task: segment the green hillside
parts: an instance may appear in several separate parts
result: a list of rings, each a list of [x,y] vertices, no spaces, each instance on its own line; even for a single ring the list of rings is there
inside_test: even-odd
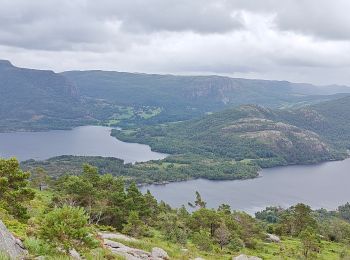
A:
[[[79,175],[81,163],[87,163],[99,167],[102,173],[108,172],[118,176],[123,176],[138,183],[162,183],[170,181],[179,181],[196,178],[205,178],[215,180],[228,180],[253,178],[258,176],[258,171],[262,168],[294,164],[309,164],[346,158],[349,150],[350,117],[348,113],[350,104],[350,97],[331,102],[327,102],[294,110],[269,109],[254,105],[245,105],[238,108],[223,111],[194,120],[123,130],[114,130],[111,134],[122,140],[127,141],[149,144],[154,150],[170,154],[170,156],[160,161],[152,161],[130,165],[124,165],[122,161],[111,158],[95,157],[63,156],[43,161],[30,160],[22,163],[23,168],[31,170],[40,167],[47,170],[51,176],[60,176],[67,172]]]
[[[282,107],[299,106],[331,99],[342,96],[342,94],[332,95],[341,92],[350,93],[350,88],[344,87],[319,87],[309,84],[298,84],[285,81],[254,80],[224,77],[220,76],[187,76],[165,75],[103,71],[69,71],[61,74],[76,84],[81,94],[85,96],[121,106],[139,109],[150,106],[153,110],[159,108],[161,112],[150,118],[145,119],[136,115],[118,122],[123,125],[138,124],[136,125],[183,120],[188,119],[208,113],[245,104],[257,104],[269,107]],[[318,96],[313,94],[317,92]]]
[[[210,113],[245,104],[256,104],[274,108],[300,107],[318,102],[342,97],[347,94],[335,94],[342,92],[350,92],[349,88],[340,86],[332,87],[319,87],[308,84],[297,84],[284,81],[253,80],[214,76],[182,76],[98,71],[75,71],[60,73],[50,71],[20,68],[13,66],[9,61],[0,60],[0,131],[27,130],[61,129],[70,128],[78,125],[99,124],[114,126],[130,127],[185,120],[196,118]]]
[[[64,127],[90,122],[86,112],[83,108],[81,99],[75,86],[64,77],[52,71],[35,70],[29,69],[17,68],[7,61],[0,61],[0,130],[40,129],[47,128],[66,128]]]
[[[340,148],[350,149],[350,97],[345,97],[343,98],[329,101],[302,108],[296,110],[282,111],[279,112],[279,116],[290,123],[315,132],[322,136],[326,140]]]
[[[217,208],[208,208],[205,200],[197,191],[194,195],[194,201],[188,203],[190,211],[184,206],[180,208],[172,208],[164,202],[157,201],[150,192],[141,193],[134,182],[125,186],[123,178],[116,178],[109,174],[99,175],[99,169],[85,164],[80,175],[64,175],[57,179],[51,179],[44,170],[33,171],[30,179],[30,174],[21,170],[16,159],[0,160],[0,177],[4,179],[0,193],[1,241],[7,242],[0,244],[0,259],[73,259],[72,252],[84,259],[194,259],[199,258],[211,260],[222,259],[232,259],[241,254],[259,257],[253,259],[349,259],[350,223],[350,204],[347,203],[330,212],[326,209],[314,210],[302,203],[286,208],[272,206],[255,213],[255,217],[233,209],[228,204],[222,204]],[[7,250],[15,241],[17,245],[21,239],[24,243],[19,250],[20,257],[7,255],[14,252]],[[16,240],[8,235],[7,229],[16,236]],[[160,258],[156,252],[162,253]]]
[[[309,164],[346,158],[348,155],[350,118],[348,113],[350,102],[350,97],[293,110],[285,109],[269,109],[254,105],[245,105],[237,108],[215,113],[202,118],[189,121],[151,126],[120,131],[115,129],[111,134],[122,140],[149,144],[153,150],[172,154],[165,160],[180,163],[185,159],[196,164],[196,167],[189,163],[189,177],[202,177],[213,179],[229,179],[255,177],[252,172],[257,171],[256,166],[267,167],[295,164]],[[205,167],[209,169],[216,165],[215,171],[211,173]],[[236,171],[230,171],[230,163],[232,168],[240,166]],[[217,167],[227,165],[227,168]]]

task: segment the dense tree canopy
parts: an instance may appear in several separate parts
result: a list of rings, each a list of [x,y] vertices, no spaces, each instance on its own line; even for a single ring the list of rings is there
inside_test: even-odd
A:
[[[29,172],[23,172],[19,166],[19,162],[13,158],[8,160],[0,159],[0,206],[8,211],[12,215],[22,220],[28,219],[27,210],[24,204],[34,198],[34,192],[29,188],[28,181],[30,174]]]

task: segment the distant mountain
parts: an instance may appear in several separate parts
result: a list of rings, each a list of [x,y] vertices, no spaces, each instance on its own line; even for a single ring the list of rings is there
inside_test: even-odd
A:
[[[65,77],[52,71],[17,68],[8,61],[0,59],[0,129],[11,130],[19,130],[23,128],[46,128],[49,124],[51,128],[62,128],[68,125],[74,125],[75,121],[80,121],[87,116],[82,107],[82,101],[74,84],[70,83]]]
[[[297,126],[317,133],[329,142],[339,147],[350,150],[350,96],[342,98],[328,101],[292,110],[284,110],[278,111],[279,116],[281,119]]]
[[[301,93],[305,95],[331,95],[339,93],[350,93],[350,87],[342,85],[336,85],[316,86],[311,84],[301,83],[290,83],[292,88],[294,92],[299,93]]]
[[[250,80],[216,76],[183,76],[97,71],[74,71],[59,73],[51,71],[20,68],[14,66],[8,61],[0,59],[0,131],[58,129],[73,127],[79,125],[100,123],[114,126],[131,127],[191,119],[210,113],[245,104],[257,104],[272,108],[280,108],[299,107],[341,97],[349,94],[333,94],[338,91],[349,92],[348,87],[319,87],[308,84],[297,84],[284,81]]]
[[[344,95],[339,94],[334,96],[337,92],[350,93],[350,87],[319,87],[309,84],[300,84],[283,81],[255,80],[233,78],[218,76],[182,76],[100,71],[70,71],[61,73],[76,84],[81,94],[88,97],[101,99],[118,105],[138,107],[148,106],[161,108],[162,113],[147,121],[159,122],[189,119],[202,114],[221,110],[230,107],[238,106],[244,104],[257,104],[274,108],[279,107],[300,106],[336,98]]]

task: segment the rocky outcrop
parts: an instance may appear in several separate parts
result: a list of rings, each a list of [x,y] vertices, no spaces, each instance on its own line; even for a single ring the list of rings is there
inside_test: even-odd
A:
[[[75,249],[71,249],[69,252],[69,256],[70,255],[72,259],[77,260],[82,260],[81,255],[80,257],[79,251],[78,253]]]
[[[107,239],[103,239],[105,247],[111,250],[112,253],[119,255],[123,257],[127,260],[166,260],[170,259],[167,253],[167,252],[160,248],[156,248],[156,247],[152,249],[152,253],[142,250],[130,247],[118,242]]]
[[[151,254],[153,258],[158,259],[167,259],[165,260],[169,259],[169,257],[166,251],[161,248],[155,247],[154,247]]]
[[[280,239],[277,235],[271,234],[268,233],[267,236],[267,241],[277,243],[281,242],[280,241]]]
[[[132,237],[124,235],[124,234],[117,233],[103,232],[99,232],[98,235],[103,239],[115,239],[127,241],[131,241],[134,242],[138,241],[138,240]]]
[[[238,256],[231,258],[234,260],[262,260],[261,258],[254,256],[249,256],[242,254]]]
[[[106,239],[104,239],[104,245],[111,250],[112,253],[125,257],[126,260],[143,260],[152,259],[150,253],[142,250],[129,247],[121,243]]]
[[[20,240],[15,238],[8,230],[2,221],[0,219],[0,251],[5,253],[8,254],[11,259],[24,259],[24,258],[27,253],[21,241]]]

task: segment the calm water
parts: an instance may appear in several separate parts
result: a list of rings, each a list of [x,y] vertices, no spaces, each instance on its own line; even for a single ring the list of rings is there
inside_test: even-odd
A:
[[[21,160],[34,159],[41,160],[60,155],[77,155],[100,156],[121,158],[126,162],[138,162],[165,158],[166,154],[152,152],[149,146],[135,143],[126,143],[118,140],[110,135],[111,128],[98,126],[84,126],[75,128],[72,130],[59,130],[43,132],[26,132],[4,133],[0,133],[0,157],[8,158],[14,156]]]
[[[222,203],[230,204],[233,209],[243,210],[252,213],[271,205],[287,207],[299,202],[303,202],[315,208],[335,209],[340,204],[350,201],[350,159],[344,161],[332,162],[311,166],[294,166],[266,169],[261,172],[261,177],[252,180],[236,181],[210,181],[202,179],[165,185],[154,185],[148,186],[142,190],[150,189],[157,199],[166,201],[175,208],[194,200],[195,191],[199,191],[204,199],[208,202],[208,207],[216,207]],[[152,152],[149,146],[139,144],[122,142],[110,136],[111,127],[85,126],[69,130],[62,130],[43,132],[30,132],[0,133],[0,157],[7,157],[16,156],[19,160],[34,159],[40,160],[59,155],[85,155],[108,156],[120,158],[128,162],[145,161],[165,158],[165,154]]]
[[[321,208],[334,209],[338,206],[350,200],[350,159],[337,162],[330,162],[312,166],[294,166],[266,169],[261,172],[261,177],[252,180],[236,181],[211,181],[202,179],[165,185],[153,185],[143,188],[143,190],[149,189],[157,199],[163,200],[173,206],[178,207],[190,201],[194,201],[195,191],[199,191],[205,201],[207,201],[208,207],[216,207],[223,203],[231,205],[232,209],[242,210],[252,213],[271,205],[287,207],[299,202],[303,202],[315,208]]]

